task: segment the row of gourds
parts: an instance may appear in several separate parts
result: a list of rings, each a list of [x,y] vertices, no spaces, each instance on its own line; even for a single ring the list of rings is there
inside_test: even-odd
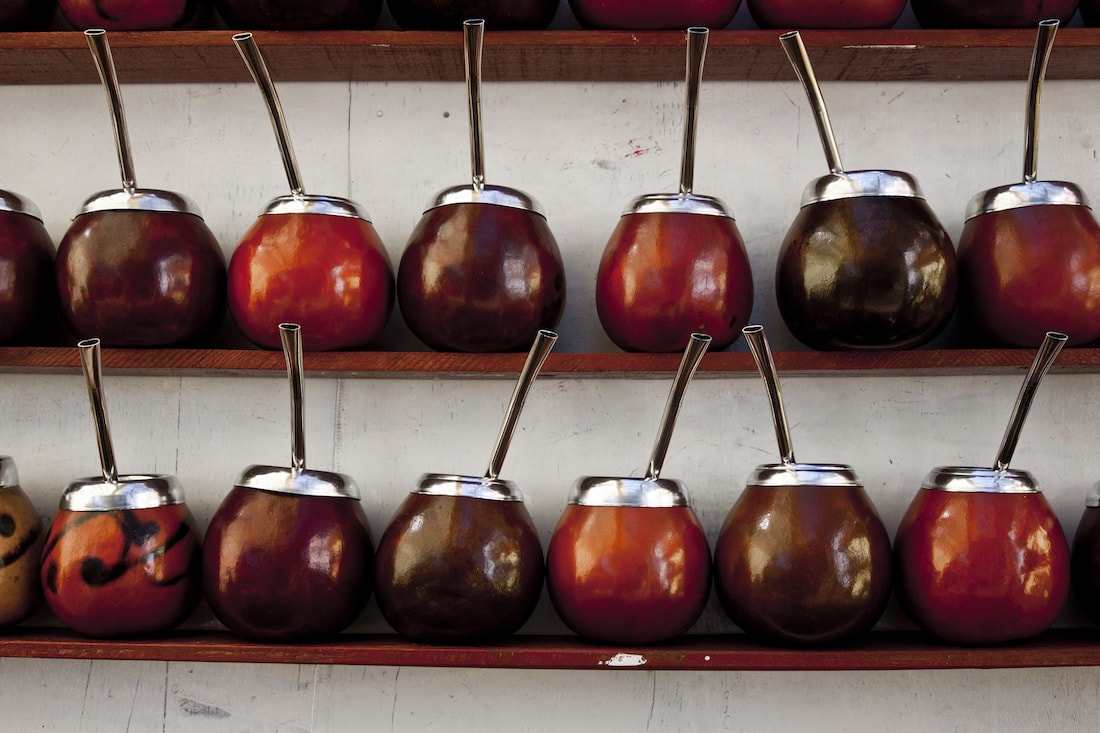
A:
[[[78,338],[99,337],[107,346],[156,347],[202,342],[229,311],[245,336],[263,348],[279,348],[278,323],[301,322],[307,350],[361,348],[379,335],[397,301],[409,330],[432,349],[469,352],[522,351],[540,328],[555,328],[564,308],[566,285],[561,254],[538,201],[520,190],[485,183],[481,159],[480,64],[484,22],[464,23],[472,136],[472,183],[439,191],[411,234],[396,271],[362,207],[345,198],[304,193],[277,95],[252,34],[237,34],[233,39],[267,100],[291,191],[271,201],[236,247],[227,267],[221,248],[188,198],[170,191],[137,188],[109,46],[102,29],[85,33],[112,102],[123,187],[89,197],[65,234],[52,261],[52,245],[32,204],[4,191],[0,196],[0,242],[13,266],[6,268],[6,338],[35,333],[56,299],[66,325]],[[1072,346],[1100,339],[1100,230],[1081,188],[1069,182],[1038,180],[1034,140],[1039,88],[1059,23],[1045,20],[1039,27],[1031,73],[1024,181],[980,192],[970,203],[958,251],[910,175],[894,170],[845,171],[801,36],[795,31],[779,37],[810,98],[831,173],[811,182],[781,248],[776,269],[776,300],[791,333],[812,348],[881,350],[919,347],[940,333],[958,306],[977,331],[1000,343],[1035,347],[1052,327],[1068,335]],[[742,237],[722,200],[693,193],[694,123],[708,30],[688,29],[684,149],[679,192],[641,195],[629,204],[607,244],[596,275],[596,312],[611,340],[627,351],[675,352],[684,348],[692,331],[710,334],[715,350],[732,345],[753,310],[753,277]]]
[[[385,620],[402,635],[420,642],[455,643],[498,641],[528,621],[545,587],[564,624],[587,640],[624,644],[661,643],[688,632],[704,610],[713,583],[729,617],[751,637],[770,643],[816,646],[848,643],[874,627],[894,591],[914,621],[940,639],[959,644],[995,644],[1039,635],[1057,619],[1073,587],[1085,612],[1100,624],[1100,508],[1094,495],[1082,516],[1071,551],[1060,523],[1030,473],[1008,466],[1040,380],[1065,344],[1064,334],[1048,333],[1026,378],[993,468],[948,466],[932,469],[901,520],[893,544],[857,474],[847,465],[796,462],[775,367],[761,326],[743,330],[770,395],[781,461],[757,467],[724,522],[712,551],[681,482],[660,475],[682,398],[711,339],[694,333],[673,383],[644,477],[585,476],[577,480],[545,553],[519,488],[499,475],[522,405],[558,335],[540,331],[524,365],[484,476],[425,473],[395,513],[375,548],[353,478],[305,467],[302,391],[302,332],[298,324],[280,324],[291,390],[292,458],[290,467],[251,465],[242,472],[201,535],[174,475],[120,474],[114,462],[96,339],[79,344],[97,435],[102,475],[74,480],[66,489],[48,532],[21,488],[12,458],[0,457],[0,625],[17,624],[33,612],[43,596],[58,619],[82,635],[109,637],[165,633],[185,620],[204,596],[218,619],[234,634],[259,641],[291,642],[340,632],[360,615],[373,591]]]

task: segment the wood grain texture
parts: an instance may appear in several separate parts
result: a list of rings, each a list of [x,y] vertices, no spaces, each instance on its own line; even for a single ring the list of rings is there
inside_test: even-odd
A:
[[[775,353],[778,370],[786,376],[824,372],[835,375],[856,373],[864,375],[922,373],[932,375],[1014,373],[1026,370],[1035,355],[1030,349],[951,349],[878,352],[824,352],[796,351]],[[526,355],[510,353],[470,354],[446,352],[348,352],[314,352],[305,354],[305,369],[310,376],[351,377],[492,377],[518,374]],[[245,349],[103,349],[103,369],[109,373],[141,375],[283,376],[286,366],[281,352]],[[548,376],[606,377],[625,376],[667,376],[677,371],[680,354],[617,353],[551,353],[541,373]],[[60,373],[80,370],[77,350],[63,347],[7,347],[0,347],[0,373]],[[756,375],[756,366],[748,352],[716,352],[705,355],[698,371],[702,376]],[[1052,370],[1056,373],[1093,373],[1100,369],[1100,348],[1064,349]]]
[[[957,647],[941,645],[926,635],[913,632],[879,632],[844,648],[806,650],[775,648],[756,644],[739,635],[689,635],[667,645],[632,647],[591,644],[570,636],[516,636],[492,645],[435,646],[410,642],[396,636],[375,634],[346,634],[310,644],[266,644],[247,642],[219,632],[178,632],[166,638],[104,641],[81,638],[63,630],[24,629],[0,639],[0,656],[11,657],[113,660],[253,663],[560,669],[757,671],[824,670],[979,669],[1100,665],[1100,647],[1096,631],[1050,631],[1035,640],[993,647]]]
[[[1032,29],[980,30],[907,30],[806,31],[803,35],[819,80],[886,81],[1025,79],[1034,40]],[[684,38],[679,31],[592,31],[556,30],[486,33],[483,78],[493,81],[638,81],[683,79]],[[460,32],[386,31],[270,31],[254,33],[274,78],[280,81],[461,81],[463,72]],[[232,30],[111,33],[111,43],[120,80],[124,83],[248,82],[248,73],[231,42]],[[43,84],[98,83],[97,75],[81,32],[0,33],[0,84]],[[794,75],[773,31],[725,30],[710,33],[706,75],[707,80],[793,81]],[[1100,28],[1069,28],[1061,30],[1047,73],[1047,79],[1093,79],[1100,67]]]

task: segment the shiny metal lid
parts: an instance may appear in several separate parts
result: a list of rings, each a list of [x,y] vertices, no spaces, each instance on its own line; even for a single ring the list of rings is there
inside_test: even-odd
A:
[[[447,205],[469,203],[491,204],[530,211],[544,218],[546,214],[540,203],[533,197],[519,190],[506,187],[486,184],[469,184],[442,189],[426,206],[424,212]]]
[[[633,507],[677,507],[690,506],[690,498],[683,484],[678,480],[662,478],[582,477],[575,482],[568,499],[569,504],[588,506]]]
[[[185,503],[182,485],[174,475],[121,475],[114,481],[109,481],[101,476],[76,479],[69,484],[61,498],[59,509],[72,511],[102,511],[144,509]]]
[[[641,213],[683,213],[720,216],[734,220],[733,212],[718,198],[690,193],[660,193],[639,196],[633,199],[624,210],[622,215]]]
[[[818,487],[863,487],[861,482],[852,468],[846,465],[836,464],[788,463],[758,465],[750,475],[747,483],[752,486],[773,487],[813,486]]]
[[[1043,205],[1073,205],[1091,207],[1083,191],[1076,184],[1060,181],[1031,181],[996,187],[980,193],[971,198],[966,209],[965,219],[969,220],[980,215],[1030,206]]]
[[[121,211],[128,210],[191,214],[201,219],[202,215],[197,205],[187,197],[170,191],[136,188],[131,191],[124,189],[118,189],[98,192],[85,201],[77,215],[107,211]]]
[[[15,461],[11,456],[4,455],[0,457],[0,488],[6,488],[15,486],[19,486],[19,479]]]
[[[352,478],[341,473],[261,465],[252,465],[245,468],[235,481],[235,486],[279,493],[303,496],[360,499],[359,489]]]
[[[949,466],[935,468],[925,477],[921,489],[961,492],[1006,493],[1040,493],[1037,483],[1032,475],[1025,471],[1005,468],[1000,470],[984,467],[970,467]]]
[[[272,214],[315,214],[356,218],[371,222],[370,217],[366,209],[357,203],[345,198],[330,196],[292,193],[278,197],[269,202],[261,215]]]
[[[915,178],[904,172],[889,170],[860,170],[833,173],[811,181],[804,190],[801,203],[802,208],[811,204],[834,200],[867,196],[876,196],[918,198],[923,199],[924,197]]]
[[[10,191],[0,190],[0,212],[9,212],[23,214],[30,216],[41,222],[42,216],[39,209],[28,199]]]
[[[457,475],[426,473],[419,478],[416,489],[409,493],[427,495],[465,497],[501,501],[523,502],[523,495],[514,483],[497,478]]]

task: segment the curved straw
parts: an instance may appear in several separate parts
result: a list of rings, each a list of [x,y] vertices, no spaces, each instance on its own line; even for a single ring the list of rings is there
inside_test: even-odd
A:
[[[472,182],[475,187],[482,188],[485,184],[481,111],[481,63],[485,21],[481,19],[464,20],[465,71],[467,90],[470,133]]]
[[[104,29],[87,29],[84,34],[92,54],[101,80],[105,89],[111,112],[123,189],[129,194],[134,194],[136,190],[136,178],[120,89],[106,33]]]
[[[699,101],[699,94],[709,34],[709,29],[702,27],[689,27],[687,31],[687,65],[685,81],[685,104],[680,183],[680,195],[691,194],[693,189],[697,121]]]
[[[300,325],[291,323],[280,323],[279,328],[283,351],[286,363],[290,392],[291,418],[292,428],[291,467],[293,472],[304,470],[306,457],[304,423],[303,368],[303,354]]]
[[[1017,444],[1020,433],[1040,382],[1051,366],[1067,340],[1067,335],[1056,332],[1048,332],[1045,337],[1027,374],[1018,396],[994,463],[994,469],[999,471],[1007,469]]]
[[[651,454],[646,474],[646,480],[654,480],[659,478],[667,453],[671,437],[686,389],[712,339],[708,334],[693,333],[685,350],[677,373],[674,378]]]
[[[1041,87],[1059,23],[1056,18],[1040,21],[1029,73],[1025,127],[1025,144],[1023,177],[1024,183],[1031,183],[1037,180],[1038,151],[1037,147],[1039,108]]]
[[[790,31],[779,36],[782,45],[809,99],[830,172],[837,175],[843,174],[844,170],[836,140],[829,119],[827,109],[807,53],[798,31]]]
[[[304,190],[299,169],[293,149],[280,101],[267,67],[251,33],[237,33],[232,39],[260,90],[269,113],[291,192],[295,196],[304,195]]]
[[[528,392],[558,337],[553,331],[541,330],[538,333],[520,373],[499,434],[491,455],[485,475],[486,479],[494,480],[498,478],[501,469]]]
[[[97,337],[78,342],[78,346],[81,364],[84,373],[93,414],[102,473],[105,480],[111,483],[118,483],[118,473],[110,434],[108,418],[103,393],[101,363],[101,342]]]
[[[762,325],[751,325],[743,328],[742,332],[748,343],[768,392],[780,456],[783,464],[791,464],[795,462],[793,446],[773,356]]]

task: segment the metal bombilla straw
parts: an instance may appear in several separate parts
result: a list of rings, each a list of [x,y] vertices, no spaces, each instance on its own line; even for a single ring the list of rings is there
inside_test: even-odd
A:
[[[465,60],[464,64],[467,89],[471,159],[471,171],[472,183],[475,189],[483,189],[485,183],[482,120],[481,113],[481,67],[485,20],[481,19],[470,19],[463,22]]]
[[[1047,333],[1028,371],[1017,398],[1008,425],[1001,442],[993,467],[997,471],[1007,470],[1018,441],[1024,423],[1040,382],[1052,365],[1069,337],[1065,334],[1051,331]]]
[[[101,342],[97,337],[78,342],[78,346],[81,364],[85,379],[94,419],[98,450],[103,477],[107,483],[116,484],[120,481],[113,449],[103,391],[101,361]]]
[[[529,390],[558,337],[555,332],[543,329],[539,331],[522,368],[505,415],[503,423],[490,457],[484,478],[488,480],[497,480],[516,427]]]
[[[303,351],[300,325],[291,323],[282,323],[278,326],[287,369],[290,398],[292,433],[291,456],[291,471],[295,475],[306,469],[303,375]]]
[[[798,31],[792,31],[780,35],[780,41],[808,97],[830,172],[836,175],[841,175],[845,173],[839,150],[821,91],[806,50]]]
[[[84,34],[94,59],[95,64],[107,96],[111,113],[123,190],[132,197],[136,192],[136,178],[121,93],[105,29],[87,29]]]
[[[1057,18],[1040,21],[1029,73],[1027,100],[1025,119],[1025,146],[1023,170],[1023,183],[1033,183],[1038,180],[1038,125],[1041,88],[1059,24]]]
[[[238,33],[231,38],[260,90],[268,110],[292,195],[299,197],[305,194],[300,171],[289,135],[288,128],[278,95],[265,62],[251,33]]]
[[[691,335],[669,393],[647,468],[645,479],[651,481],[659,478],[666,457],[675,423],[688,385],[699,365],[712,339],[709,335],[697,333]]]
[[[679,192],[681,197],[687,196],[693,193],[696,137],[700,89],[709,34],[709,29],[704,27],[689,27],[687,31],[687,68],[685,80],[685,105]]]
[[[765,383],[769,399],[781,460],[784,465],[788,466],[795,463],[794,451],[777,372],[773,356],[762,325],[750,325],[741,329],[756,362],[759,372]]]

